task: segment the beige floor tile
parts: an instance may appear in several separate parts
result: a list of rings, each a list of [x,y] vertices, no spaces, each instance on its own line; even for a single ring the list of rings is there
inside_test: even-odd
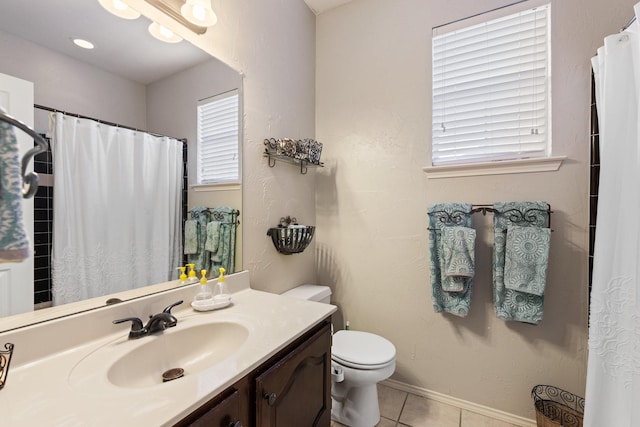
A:
[[[380,422],[375,426],[378,427],[395,427],[397,423],[396,422],[396,421],[381,417]]]
[[[460,419],[460,409],[443,403],[431,400],[418,396],[412,394],[408,394],[405,405],[400,417],[400,423],[415,427],[459,427]]]
[[[408,393],[393,388],[378,384],[377,388],[378,392],[378,398],[381,416],[396,421],[398,420],[408,394]]]
[[[518,427],[510,423],[495,419],[471,412],[462,409],[461,420],[461,427]]]

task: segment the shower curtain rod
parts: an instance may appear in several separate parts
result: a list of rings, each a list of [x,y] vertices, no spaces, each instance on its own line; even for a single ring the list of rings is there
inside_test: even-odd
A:
[[[140,129],[103,120],[75,113],[71,113],[61,110],[36,104],[34,104],[34,108],[52,112],[59,112],[71,116],[84,119],[92,120],[102,124],[135,131],[149,134],[153,136],[160,137],[166,137],[173,138],[186,144],[187,142],[187,138],[177,138],[166,135],[155,133]]]
[[[629,28],[636,20],[636,16],[633,16],[629,22],[623,27],[620,30],[620,32],[622,32]]]

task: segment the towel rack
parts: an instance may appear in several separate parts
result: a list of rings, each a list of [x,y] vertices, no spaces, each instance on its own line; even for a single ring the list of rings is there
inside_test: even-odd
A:
[[[222,224],[231,225],[235,224],[236,225],[240,225],[240,220],[236,218],[240,215],[240,211],[236,209],[232,210],[234,212],[224,213],[216,211],[212,208],[208,208],[207,211],[211,215],[213,221],[218,221]],[[197,211],[195,212],[189,211],[188,214],[192,219],[198,219],[200,215],[201,211]],[[223,222],[225,219],[225,215],[231,215],[231,222]]]
[[[38,188],[38,183],[39,179],[37,173],[33,172],[25,173],[31,159],[36,155],[47,151],[47,143],[43,138],[27,125],[0,110],[0,120],[8,123],[20,129],[32,137],[36,143],[36,146],[27,151],[23,157],[21,163],[21,173],[23,181],[23,188],[22,192],[24,198],[32,198]]]

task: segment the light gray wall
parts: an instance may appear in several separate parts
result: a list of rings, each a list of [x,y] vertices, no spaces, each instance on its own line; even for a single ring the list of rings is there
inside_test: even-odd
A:
[[[0,72],[22,78],[34,83],[34,98],[36,104],[97,118],[107,121],[142,129],[146,129],[146,93],[145,86],[55,52],[7,33],[0,31]]]
[[[317,17],[317,91],[316,113],[317,139],[324,142],[327,167],[318,174],[317,208],[317,265],[320,282],[332,286],[341,316],[354,328],[382,334],[398,347],[395,380],[529,418],[534,418],[530,392],[535,384],[552,384],[583,396],[586,376],[588,287],[588,226],[590,59],[606,34],[615,33],[632,16],[634,1],[552,0],[552,28],[553,154],[568,157],[559,171],[430,180],[421,169],[430,163],[431,101],[431,27],[507,4],[507,1],[385,0],[357,0]],[[552,240],[544,318],[538,327],[496,319],[491,292],[491,216],[473,218],[478,234],[476,253],[477,266],[471,309],[468,318],[433,313],[430,297],[427,221],[427,205],[455,201],[483,204],[512,200],[546,200],[552,205]]]

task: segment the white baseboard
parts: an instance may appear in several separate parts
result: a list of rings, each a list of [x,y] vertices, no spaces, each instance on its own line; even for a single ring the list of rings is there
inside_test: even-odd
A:
[[[437,392],[411,385],[396,380],[388,379],[381,382],[380,384],[402,391],[417,395],[462,409],[522,427],[536,427],[536,421],[478,404],[460,399]]]

